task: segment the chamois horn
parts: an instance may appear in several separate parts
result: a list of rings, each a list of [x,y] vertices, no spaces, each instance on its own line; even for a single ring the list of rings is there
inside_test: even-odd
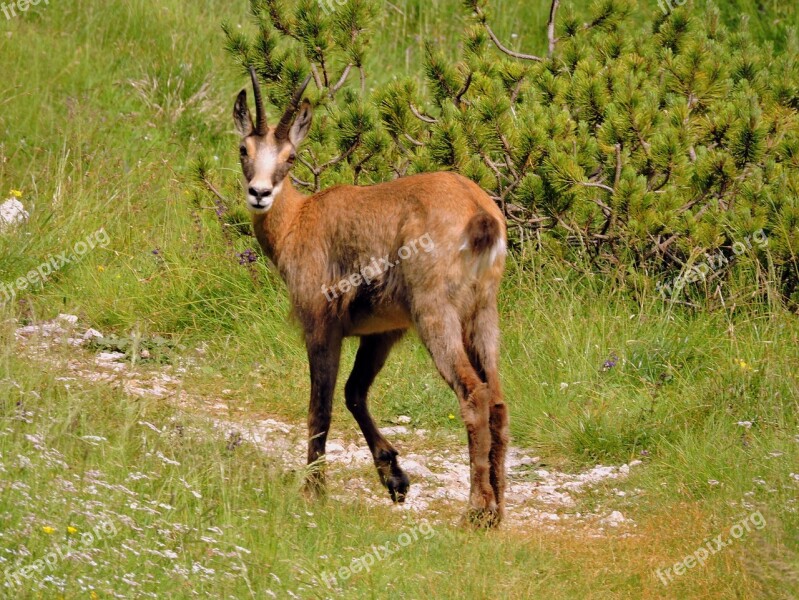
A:
[[[264,108],[260,85],[254,67],[250,65],[249,70],[251,76],[253,88],[256,107],[256,133],[261,136],[265,135],[267,130],[266,114]]]
[[[290,103],[275,130],[275,137],[279,140],[284,140],[288,138],[289,131],[293,122],[301,101],[303,95],[311,80],[311,75],[309,75],[295,92],[291,99]]]

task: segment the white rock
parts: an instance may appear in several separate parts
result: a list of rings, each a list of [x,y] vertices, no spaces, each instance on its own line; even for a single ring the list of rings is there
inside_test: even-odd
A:
[[[100,362],[115,362],[125,357],[125,354],[120,352],[104,352],[100,353],[96,356],[96,360]]]
[[[59,314],[57,318],[72,325],[76,324],[78,320],[78,317],[74,315],[66,314]]]
[[[34,325],[27,325],[29,326],[24,326],[16,329],[16,333],[21,336],[27,336],[32,335],[38,332],[39,328]]]
[[[399,426],[394,426],[382,428],[381,430],[384,435],[406,435],[410,432],[407,427],[401,425]]]
[[[325,450],[327,454],[340,454],[345,452],[345,448],[344,445],[336,441],[327,442]]]
[[[407,424],[411,423],[411,417],[404,415],[402,415],[397,417],[396,422],[402,424]]]
[[[95,329],[90,328],[82,336],[84,340],[97,339],[104,337],[102,333]]]
[[[371,452],[368,448],[358,448],[351,453],[351,462],[358,463],[364,463],[372,461],[373,459]]]
[[[18,200],[14,198],[9,198],[0,205],[0,229],[3,229],[7,226],[15,225],[24,222],[29,218],[29,214],[25,209],[23,204]]]
[[[415,460],[406,459],[401,461],[401,466],[408,474],[423,478],[434,478],[435,476],[428,468]]]
[[[622,513],[618,511],[614,511],[602,520],[602,522],[612,527],[617,527],[626,520]]]

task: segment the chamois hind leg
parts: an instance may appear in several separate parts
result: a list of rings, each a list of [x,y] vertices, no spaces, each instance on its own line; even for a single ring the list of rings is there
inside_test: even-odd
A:
[[[499,509],[490,479],[490,453],[492,441],[489,426],[491,394],[488,385],[481,380],[467,355],[463,342],[463,330],[455,307],[441,302],[442,293],[419,303],[419,307],[425,307],[424,312],[417,313],[414,319],[419,335],[430,353],[439,372],[458,397],[461,415],[467,429],[471,472],[471,486],[468,518],[474,524],[481,526],[496,526],[499,521]]]
[[[355,360],[354,367],[345,387],[346,405],[359,425],[373,456],[376,467],[382,483],[388,490],[393,501],[403,503],[411,482],[399,465],[397,459],[398,453],[391,443],[380,433],[368,410],[367,397],[368,391],[377,375],[384,365],[392,347],[402,336],[405,331],[399,330],[381,334],[362,336]]]
[[[321,495],[325,489],[324,459],[326,442],[331,422],[333,397],[339,368],[342,335],[334,331],[325,331],[321,329],[306,334],[306,344],[310,368],[311,390],[308,419],[308,448],[307,463],[311,466],[306,481],[306,492],[311,496]]]
[[[503,398],[498,369],[499,339],[498,317],[495,296],[493,293],[487,301],[478,306],[472,318],[465,322],[464,341],[470,361],[480,377],[488,386],[490,397],[489,411],[490,417],[489,423],[492,441],[490,455],[490,481],[498,504],[500,520],[504,515],[506,479],[506,457],[509,433],[509,420],[507,408]]]

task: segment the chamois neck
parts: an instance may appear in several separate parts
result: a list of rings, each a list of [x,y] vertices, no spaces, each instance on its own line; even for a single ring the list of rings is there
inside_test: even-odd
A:
[[[286,240],[293,228],[296,215],[305,197],[294,188],[288,177],[282,187],[280,195],[276,197],[270,210],[263,214],[253,215],[253,228],[255,236],[263,250],[270,259],[284,276],[284,266],[281,259],[284,255]]]

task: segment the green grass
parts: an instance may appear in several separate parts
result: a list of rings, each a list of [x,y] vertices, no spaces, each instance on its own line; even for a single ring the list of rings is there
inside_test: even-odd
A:
[[[799,592],[799,523],[796,501],[798,467],[799,325],[795,315],[748,298],[746,286],[727,290],[725,309],[696,313],[617,290],[612,282],[578,279],[572,270],[542,255],[511,260],[501,300],[503,335],[502,372],[511,412],[513,441],[563,469],[644,460],[623,488],[641,492],[622,500],[603,488],[586,501],[618,507],[639,525],[631,537],[588,538],[576,530],[476,533],[437,523],[434,534],[331,589],[317,583],[323,571],[332,570],[420,525],[420,516],[400,516],[389,508],[348,503],[305,504],[299,492],[299,474],[284,473],[265,455],[245,445],[232,452],[203,414],[191,414],[165,401],[135,400],[102,383],[65,383],[58,367],[21,358],[12,332],[17,320],[41,320],[67,311],[108,334],[166,337],[187,347],[199,364],[184,380],[190,393],[214,398],[227,388],[245,413],[273,415],[301,423],[307,406],[307,366],[299,335],[289,321],[284,287],[266,265],[240,266],[234,255],[251,245],[245,238],[226,243],[214,213],[214,201],[191,181],[191,164],[205,154],[221,179],[235,181],[236,155],[229,114],[235,93],[242,85],[222,48],[221,21],[246,24],[245,3],[115,0],[52,1],[11,22],[0,16],[0,55],[4,56],[0,97],[0,200],[16,188],[32,217],[25,226],[0,234],[0,282],[10,282],[103,228],[111,240],[1,309],[0,339],[0,557],[26,565],[106,519],[116,524],[117,534],[90,546],[95,565],[81,560],[58,561],[52,581],[0,593],[18,598],[99,596],[156,597],[276,597],[419,598],[468,598],[795,597]],[[382,424],[404,414],[429,430],[461,432],[454,397],[441,381],[416,339],[409,336],[393,355],[374,388],[374,413]],[[373,42],[387,65],[367,65],[378,83],[403,74],[420,75],[420,55],[427,38],[454,48],[464,20],[457,1],[413,1],[386,4]],[[672,564],[755,509],[762,512],[768,525],[664,589],[653,571]],[[502,38],[529,52],[543,52],[546,5],[505,1],[494,6],[492,20]],[[782,39],[770,9],[795,19],[792,7],[743,5],[763,37]],[[334,429],[355,429],[338,395]],[[354,343],[347,344],[340,383],[353,363]],[[736,3],[726,3],[725,15],[736,18]],[[619,361],[606,371],[602,365],[614,355]]]

